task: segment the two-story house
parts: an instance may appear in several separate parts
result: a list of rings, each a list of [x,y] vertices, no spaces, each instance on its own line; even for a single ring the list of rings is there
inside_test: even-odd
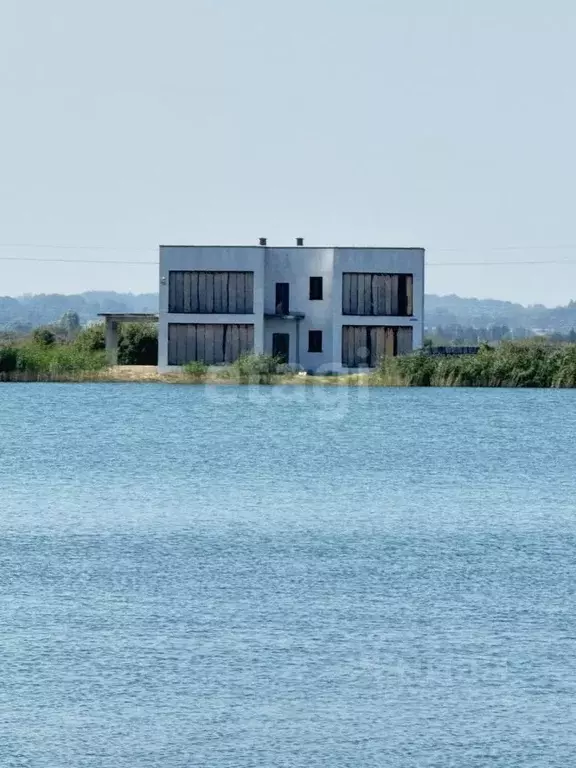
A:
[[[315,372],[338,372],[361,368],[375,368],[382,356],[407,354],[423,343],[424,250],[419,248],[308,247],[299,239],[293,247],[269,247],[263,238],[258,246],[160,246],[159,368],[166,371],[197,359],[211,366],[232,363],[243,353],[264,353],[276,356],[292,366]]]

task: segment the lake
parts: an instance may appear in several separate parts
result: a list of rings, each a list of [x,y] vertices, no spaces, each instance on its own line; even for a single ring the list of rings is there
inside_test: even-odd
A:
[[[524,767],[567,768],[576,757],[576,391],[396,389],[325,387],[216,387],[143,384],[0,384],[0,660],[0,765],[4,768],[444,768]]]

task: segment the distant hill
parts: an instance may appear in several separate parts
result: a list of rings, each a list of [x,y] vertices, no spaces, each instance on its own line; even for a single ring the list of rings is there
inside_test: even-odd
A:
[[[426,295],[425,323],[428,330],[454,326],[463,326],[469,328],[488,328],[494,326],[505,326],[512,330],[520,328],[565,333],[576,327],[576,302],[572,301],[567,306],[549,308],[539,305],[526,307],[512,302],[463,298],[453,295],[446,296]],[[0,328],[4,330],[20,330],[54,323],[67,311],[77,312],[82,324],[95,320],[99,312],[156,312],[158,308],[158,297],[156,293],[142,294],[118,293],[111,291],[90,291],[74,295],[51,294],[29,295],[16,298],[0,296]]]
[[[463,298],[453,295],[445,296],[427,295],[425,305],[425,321],[428,329],[458,325],[477,328],[483,328],[497,325],[515,329],[519,328],[566,333],[576,327],[576,301],[571,301],[568,305],[554,308],[548,308],[542,305],[526,306],[510,302],[487,299]]]
[[[56,322],[65,312],[72,311],[77,313],[82,324],[95,320],[100,312],[156,312],[158,308],[158,297],[156,293],[146,294],[117,293],[113,291],[92,291],[73,295],[51,294],[27,295],[16,298],[0,297],[0,327],[4,330],[22,330]]]

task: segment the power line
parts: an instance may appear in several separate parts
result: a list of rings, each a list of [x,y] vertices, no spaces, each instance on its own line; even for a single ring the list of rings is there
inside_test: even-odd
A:
[[[106,251],[115,251],[148,252],[158,253],[158,248],[123,246],[109,246],[87,245],[74,245],[18,243],[0,243],[0,249],[10,249],[14,248],[37,249],[66,250],[83,250]]]
[[[112,259],[86,259],[47,257],[30,257],[0,256],[0,261],[50,263],[83,264],[118,265],[149,266],[158,267],[160,262]],[[478,261],[464,262],[460,261],[450,262],[426,262],[426,268],[433,267],[487,267],[510,266],[551,265],[576,265],[576,259],[566,259],[564,260],[526,260],[504,261]]]
[[[59,263],[75,264],[79,263],[88,264],[129,265],[139,265],[158,266],[160,262],[144,261],[114,260],[88,259],[77,259],[29,257],[8,257],[0,256],[0,261],[30,262]]]
[[[428,247],[426,251],[437,253],[462,253],[485,252],[514,251],[563,250],[571,250],[576,251],[576,243],[571,244],[554,244],[520,245],[516,244],[488,246],[472,246],[468,245],[459,247]],[[158,247],[127,246],[109,246],[85,244],[76,245],[62,244],[22,243],[0,243],[0,249],[36,249],[59,250],[71,250],[136,252],[158,253]]]
[[[486,252],[507,251],[554,250],[576,250],[576,244],[545,244],[541,245],[517,245],[489,246],[485,247],[479,246],[476,247],[464,246],[457,248],[441,248],[429,247],[427,250],[446,253],[451,252],[467,252],[482,251]]]
[[[541,265],[565,265],[576,264],[576,259],[566,259],[564,260],[526,260],[504,261],[481,261],[459,262],[426,262],[426,267],[461,267],[514,266]]]

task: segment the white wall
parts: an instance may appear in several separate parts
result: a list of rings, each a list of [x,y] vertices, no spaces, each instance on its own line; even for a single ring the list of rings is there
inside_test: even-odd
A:
[[[413,326],[413,345],[416,350],[423,345],[424,323],[424,272],[425,250],[420,248],[334,248],[334,284],[341,286],[343,272],[361,272],[413,274],[413,317],[375,316],[360,316],[342,315],[342,306],[341,295],[338,295],[333,303],[333,356],[341,368],[342,325],[395,326]]]
[[[305,318],[299,322],[300,330],[299,357],[296,353],[296,321],[266,318],[266,352],[272,352],[272,333],[290,333],[290,363],[295,365],[298,356],[300,365],[308,371],[333,362],[332,323],[333,249],[323,248],[291,247],[289,248],[267,248],[265,264],[265,310],[269,313],[275,312],[276,282],[287,282],[290,286],[290,310],[305,313]],[[308,334],[309,330],[323,330],[323,353],[308,353]],[[309,279],[313,276],[323,277],[323,300],[309,300]]]
[[[280,318],[265,318],[265,350],[267,354],[272,354],[273,348],[273,335],[277,333],[282,333],[290,335],[289,352],[289,365],[294,366],[298,365],[297,345],[297,341],[299,333],[297,328],[298,322],[294,320],[291,321]]]
[[[254,323],[254,348],[256,353],[264,353],[264,247],[186,246],[160,246],[159,327],[159,343],[158,364],[160,369],[168,369],[168,323]],[[254,271],[254,314],[229,315],[231,314],[191,315],[168,314],[169,288],[169,272],[178,270]]]

